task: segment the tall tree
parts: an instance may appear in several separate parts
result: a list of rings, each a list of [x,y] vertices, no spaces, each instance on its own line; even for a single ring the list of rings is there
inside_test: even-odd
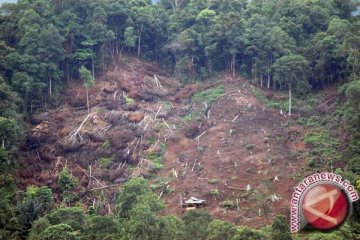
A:
[[[277,59],[273,66],[274,72],[274,80],[281,84],[287,85],[289,94],[289,103],[288,112],[289,116],[291,115],[292,105],[292,91],[294,87],[298,89],[307,85],[308,83],[309,64],[307,60],[303,56],[294,54],[289,54]]]
[[[79,68],[80,77],[84,82],[84,84],[86,88],[86,92],[87,106],[88,114],[90,114],[89,94],[89,89],[93,87],[95,83],[93,76],[92,77],[91,73],[86,67],[82,66],[81,66],[80,70]]]

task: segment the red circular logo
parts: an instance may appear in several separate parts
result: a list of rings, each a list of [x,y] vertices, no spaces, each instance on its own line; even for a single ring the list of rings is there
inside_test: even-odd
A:
[[[328,230],[336,227],[342,224],[346,219],[348,214],[349,208],[349,203],[347,198],[344,192],[339,188],[334,185],[330,184],[319,184],[309,190],[305,195],[302,201],[302,205],[303,213],[305,220],[312,226],[318,229],[324,230]]]

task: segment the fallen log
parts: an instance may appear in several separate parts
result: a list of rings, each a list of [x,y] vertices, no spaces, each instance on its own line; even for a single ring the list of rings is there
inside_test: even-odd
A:
[[[246,189],[236,188],[237,187],[226,186],[226,188],[234,190],[245,191],[246,191]]]

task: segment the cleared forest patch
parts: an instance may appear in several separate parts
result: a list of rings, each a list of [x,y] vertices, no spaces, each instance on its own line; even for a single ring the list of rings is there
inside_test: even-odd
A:
[[[79,183],[73,190],[75,202],[79,200],[87,207],[95,204],[104,212],[114,212],[111,200],[119,187],[130,178],[134,176],[142,176],[152,179],[153,187],[167,204],[164,213],[182,214],[181,200],[194,196],[207,201],[207,208],[215,217],[228,220],[239,224],[259,227],[270,223],[274,216],[280,214],[288,215],[289,199],[296,182],[296,176],[304,162],[296,152],[304,150],[301,140],[302,132],[291,129],[289,124],[291,120],[277,110],[269,108],[256,98],[250,85],[243,78],[233,78],[225,74],[217,81],[192,84],[182,86],[176,79],[168,77],[165,72],[154,65],[126,56],[120,63],[96,80],[96,84],[90,91],[90,114],[86,110],[85,87],[79,83],[73,83],[71,88],[66,91],[59,107],[33,117],[33,127],[23,145],[23,164],[31,163],[32,167],[21,170],[22,174],[18,181],[24,187],[30,185],[48,185],[53,189],[58,203],[64,200],[59,188],[58,177],[61,171],[66,167]]]

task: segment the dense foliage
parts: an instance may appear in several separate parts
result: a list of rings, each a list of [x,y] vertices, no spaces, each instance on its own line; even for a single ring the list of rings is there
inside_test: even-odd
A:
[[[334,84],[343,84],[339,91],[339,110],[337,115],[347,131],[352,133],[350,146],[342,153],[348,161],[345,170],[354,185],[359,178],[360,170],[360,17],[350,15],[359,2],[355,0],[196,0],[161,0],[155,5],[148,0],[19,0],[17,4],[3,4],[0,10],[0,233],[0,239],[188,239],[200,239],[291,239],[285,220],[280,217],[275,220],[272,226],[261,230],[239,227],[227,222],[212,219],[208,212],[188,211],[182,219],[172,216],[158,217],[163,204],[148,188],[146,179],[134,179],[123,187],[116,202],[116,216],[99,216],[92,212],[86,213],[80,208],[60,208],[52,211],[52,191],[45,187],[29,187],[25,193],[17,194],[13,179],[5,171],[14,166],[22,122],[31,114],[43,110],[56,103],[60,90],[79,78],[84,83],[88,94],[97,76],[118,60],[123,52],[157,62],[173,70],[173,74],[184,82],[203,80],[224,71],[245,76],[258,86],[289,91],[289,115],[291,111],[291,98],[293,93],[300,95]],[[77,183],[65,168],[59,180],[60,190],[64,199],[71,199],[71,190]],[[336,232],[332,239],[350,239],[348,233],[359,231],[360,206],[355,206],[355,219],[351,222],[353,229]],[[310,239],[324,239],[320,233]],[[195,95],[195,100],[205,96]]]
[[[49,0],[20,0],[18,4],[4,4],[1,9],[0,18],[0,70],[1,74],[0,85],[2,102],[0,111],[13,118],[14,112],[31,113],[39,109],[43,109],[66,83],[78,78],[80,66],[85,66],[91,70],[93,78],[118,58],[122,51],[132,52],[140,57],[160,62],[174,69],[174,73],[186,81],[203,79],[219,71],[227,70],[249,76],[262,86],[286,89],[290,86],[300,92],[308,91],[310,86],[316,88],[348,78],[357,79],[360,70],[359,63],[359,18],[350,15],[356,5],[356,1],[330,1],[284,0],[272,1],[262,0],[250,1],[242,0],[222,1],[162,0],[156,6],[145,0],[122,1],[114,0],[99,1]],[[280,77],[275,74],[285,72],[283,64],[293,61],[295,57],[303,62],[295,66],[307,73],[300,76],[296,74],[290,78]],[[13,105],[16,97],[22,104]],[[290,66],[285,70],[292,71]]]

